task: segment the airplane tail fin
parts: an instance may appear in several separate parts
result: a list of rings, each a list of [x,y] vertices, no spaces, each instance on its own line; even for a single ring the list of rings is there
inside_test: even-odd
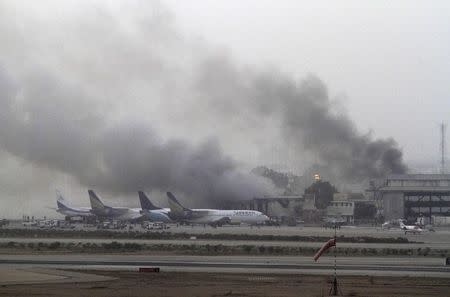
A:
[[[57,188],[55,191],[56,192],[56,196],[57,200],[64,201],[65,201],[65,200],[61,193]]]
[[[139,191],[138,194],[139,194],[139,198],[142,210],[153,210],[162,209],[154,205],[143,191]]]
[[[67,204],[67,203],[59,190],[56,190],[56,194],[57,200],[56,199],[57,205],[57,209],[67,209],[69,208]]]
[[[190,211],[190,209],[186,208],[180,204],[176,198],[171,192],[167,192],[168,199],[169,205],[171,212],[178,213],[182,213],[186,211]]]
[[[101,210],[105,209],[105,205],[103,203],[93,190],[88,190],[90,201],[91,206],[93,210]]]

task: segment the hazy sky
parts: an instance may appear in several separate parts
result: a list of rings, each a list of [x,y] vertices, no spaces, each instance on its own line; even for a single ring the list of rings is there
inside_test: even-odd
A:
[[[185,196],[215,197],[214,201],[265,190],[270,186],[247,175],[248,169],[255,165],[283,162],[294,171],[300,172],[319,158],[342,165],[347,159],[356,163],[346,169],[365,167],[379,169],[380,156],[376,155],[373,167],[345,154],[345,150],[356,148],[362,152],[375,147],[383,151],[396,144],[384,139],[393,138],[404,154],[405,163],[412,169],[437,170],[439,162],[439,122],[449,122],[450,100],[450,3],[443,1],[164,1],[157,2],[141,1],[0,1],[0,96],[4,108],[0,115],[1,124],[0,215],[12,215],[3,211],[8,203],[16,202],[15,215],[35,211],[39,214],[48,212],[43,206],[54,206],[54,189],[58,188],[77,204],[87,204],[86,187],[97,188],[117,204],[123,196],[132,207],[138,203],[133,191],[143,189],[150,191],[157,203],[165,204],[164,191],[174,188]],[[336,135],[323,147],[305,144],[311,138],[285,139],[295,135],[295,117],[309,114],[314,111],[337,125],[356,146],[340,145]],[[292,94],[301,96],[303,104],[295,113],[290,113]],[[328,154],[336,148],[340,157],[333,159]],[[311,74],[322,81],[308,79]]]
[[[228,48],[243,63],[255,65],[271,64],[296,77],[301,77],[310,72],[317,74],[328,86],[332,96],[337,96],[361,131],[372,131],[377,137],[394,137],[405,152],[404,159],[415,162],[424,162],[436,166],[439,154],[439,123],[443,121],[450,123],[450,90],[448,83],[450,76],[450,3],[446,1],[256,1],[168,1],[176,16],[178,22],[186,33]]]

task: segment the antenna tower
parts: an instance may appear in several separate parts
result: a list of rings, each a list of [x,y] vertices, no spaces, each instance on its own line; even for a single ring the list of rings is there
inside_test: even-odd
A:
[[[445,174],[446,172],[445,162],[446,158],[446,151],[445,153],[446,145],[446,136],[445,138],[446,130],[446,125],[443,121],[440,126],[441,138],[441,143],[440,147],[441,153],[441,174]]]

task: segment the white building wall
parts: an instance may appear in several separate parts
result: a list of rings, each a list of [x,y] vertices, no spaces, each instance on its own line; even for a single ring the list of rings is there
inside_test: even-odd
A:
[[[353,223],[354,221],[354,202],[344,201],[332,201],[326,210],[327,216],[337,218],[341,217],[345,219],[348,223]]]
[[[403,193],[387,193],[383,195],[383,214],[385,218],[386,221],[403,218],[404,214],[404,213]]]

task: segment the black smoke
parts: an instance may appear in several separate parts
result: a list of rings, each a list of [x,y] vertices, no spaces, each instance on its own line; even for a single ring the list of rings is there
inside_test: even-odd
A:
[[[403,163],[402,153],[394,139],[375,139],[369,134],[361,134],[347,115],[335,113],[326,86],[320,79],[312,74],[299,82],[273,69],[260,71],[251,71],[241,68],[232,62],[229,57],[217,56],[204,60],[196,85],[211,108],[219,107],[216,111],[223,114],[244,112],[257,114],[260,119],[272,116],[278,117],[280,122],[279,127],[285,143],[295,145],[299,151],[308,151],[318,157],[331,174],[342,180],[352,182],[381,177],[391,173],[405,173],[408,167]],[[230,103],[223,107],[216,101]]]

